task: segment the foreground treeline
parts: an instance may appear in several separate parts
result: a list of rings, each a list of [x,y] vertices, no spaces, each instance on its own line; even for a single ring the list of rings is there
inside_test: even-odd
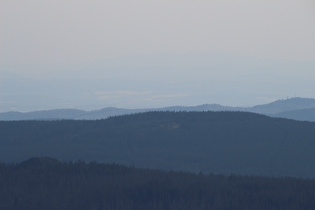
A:
[[[67,210],[120,209],[124,210],[133,209],[137,210],[146,209],[176,209],[256,209],[314,209],[315,203],[315,180],[291,178],[270,178],[243,176],[202,175],[185,172],[170,172],[146,169],[140,169],[113,164],[85,163],[86,162],[63,163],[47,158],[34,158],[19,164],[10,165],[0,164],[0,210],[7,210],[13,209],[34,210],[50,209]]]

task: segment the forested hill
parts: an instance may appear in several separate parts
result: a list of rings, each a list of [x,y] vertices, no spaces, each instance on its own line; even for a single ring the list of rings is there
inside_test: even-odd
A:
[[[19,162],[28,158],[38,156],[46,156],[56,158],[60,160],[78,160],[108,162],[112,162],[146,168],[168,169],[209,173],[264,175],[265,176],[284,176],[315,177],[315,123],[273,118],[257,114],[241,112],[150,112],[109,118],[105,120],[87,121],[75,121],[71,120],[55,121],[22,121],[0,122],[0,161],[7,162]]]
[[[240,209],[244,210],[283,209],[294,209],[313,210],[315,203],[315,179],[280,178],[243,176],[232,176],[194,174],[186,172],[162,171],[157,170],[141,169],[114,164],[86,163],[81,161],[72,163],[62,163],[50,158],[33,158],[20,164],[12,165],[0,164],[0,209],[7,210],[14,210],[18,209],[27,210],[78,210],[95,209],[118,210],[145,210],[149,209],[162,210],[206,210],[210,209],[223,210],[229,210]]]

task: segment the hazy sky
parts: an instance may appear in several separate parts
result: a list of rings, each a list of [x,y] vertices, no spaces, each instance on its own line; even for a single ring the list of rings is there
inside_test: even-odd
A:
[[[172,105],[193,105],[205,103],[220,103],[226,105],[251,105],[269,102],[276,99],[297,96],[315,98],[315,0],[176,0],[47,0],[0,0],[0,112],[12,110],[28,110],[72,107],[76,108],[91,109],[109,106],[126,107],[156,107]]]

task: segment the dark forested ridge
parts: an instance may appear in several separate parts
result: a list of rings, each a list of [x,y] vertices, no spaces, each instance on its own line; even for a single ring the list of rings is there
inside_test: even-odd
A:
[[[232,175],[228,176],[210,174],[206,175],[181,172],[140,169],[114,164],[102,164],[94,162],[86,163],[82,161],[66,163],[59,162],[51,158],[33,158],[19,164],[0,164],[0,210],[14,210],[18,209],[29,210],[84,210],[88,209],[107,210],[140,210],[145,209],[168,210],[189,210],[193,209],[200,210],[207,209],[224,210],[237,209],[264,210],[301,209],[306,210],[315,208],[315,179],[257,177]]]
[[[0,122],[0,161],[7,162],[19,162],[31,157],[42,156],[47,156],[67,161],[83,160],[88,161],[111,162],[145,168],[166,169],[209,173],[230,174],[242,174],[272,176],[282,176],[315,177],[315,123],[305,122],[268,117],[263,115],[241,112],[150,112],[109,118],[105,120],[85,121],[64,120],[60,121],[22,121]]]

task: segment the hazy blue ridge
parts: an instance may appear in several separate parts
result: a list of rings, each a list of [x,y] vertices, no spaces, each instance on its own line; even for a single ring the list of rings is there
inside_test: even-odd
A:
[[[302,109],[290,111],[285,112],[281,112],[273,115],[272,116],[276,117],[280,117],[284,118],[297,120],[302,121],[306,121],[315,122],[315,108],[309,108],[307,109]]]
[[[10,112],[0,113],[0,120],[8,120],[6,121],[13,120],[31,120],[60,119],[73,119],[82,115],[87,112],[86,111],[75,109],[57,109],[53,110],[49,110],[37,111],[22,113],[24,112]]]
[[[101,110],[86,111],[75,109],[61,109],[40,111],[28,112],[24,113],[18,112],[10,112],[0,113],[0,120],[10,121],[11,120],[31,120],[35,119],[44,120],[72,119],[81,120],[88,120],[105,119],[112,116],[115,116],[153,111],[240,111],[258,113],[272,116],[298,120],[313,121],[315,117],[311,108],[315,108],[315,99],[303,98],[296,98],[298,97],[284,100],[278,100],[274,102],[262,105],[258,105],[253,107],[236,107],[224,106],[217,104],[205,104],[197,106],[176,106],[160,108],[142,109],[128,109],[111,107],[100,109]],[[301,110],[305,109],[302,113],[299,111],[294,114],[289,111],[293,111]]]
[[[284,100],[278,100],[269,104],[259,105],[249,108],[246,109],[246,111],[252,111],[250,112],[265,114],[270,115],[282,112],[304,109],[309,108],[315,108],[315,99],[309,98],[303,98],[295,97],[297,98],[292,98]]]
[[[226,111],[243,110],[240,108],[228,107],[215,104],[206,104],[198,106],[176,106],[160,108],[142,109],[127,109],[111,107],[100,109],[101,110],[86,111],[74,109],[61,109],[40,111],[21,113],[23,112],[10,112],[0,113],[0,120],[8,121],[11,120],[24,120],[43,119],[41,120],[50,119],[67,119],[84,120],[88,120],[105,119],[109,117],[130,114],[140,113],[152,111]]]

